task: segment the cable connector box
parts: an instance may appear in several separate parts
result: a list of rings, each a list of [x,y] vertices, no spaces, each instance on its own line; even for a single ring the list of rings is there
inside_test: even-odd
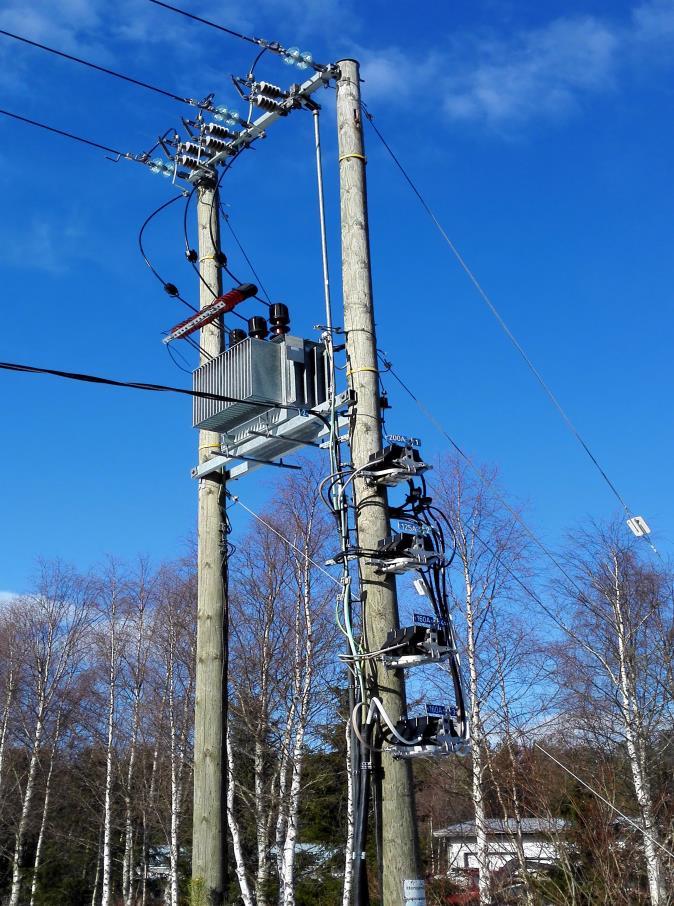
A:
[[[438,757],[453,754],[466,755],[470,750],[470,742],[460,736],[450,715],[447,713],[441,716],[425,715],[427,716],[400,719],[395,725],[397,734],[410,742],[406,744],[393,737],[396,741],[386,748],[396,759],[409,759],[419,757]]]
[[[426,471],[432,467],[423,462],[417,449],[410,444],[391,443],[381,451],[370,456],[368,468],[361,473],[371,485],[392,487]]]
[[[379,542],[376,555],[367,560],[379,572],[386,574],[402,574],[409,571],[428,568],[444,561],[444,557],[435,549],[431,538],[427,535],[419,533],[397,532]]]
[[[394,649],[391,653],[384,654],[382,658],[384,665],[390,669],[404,669],[429,663],[440,663],[448,659],[456,650],[450,643],[449,635],[445,628],[440,626],[422,626],[414,625],[390,631],[387,635],[383,649]]]

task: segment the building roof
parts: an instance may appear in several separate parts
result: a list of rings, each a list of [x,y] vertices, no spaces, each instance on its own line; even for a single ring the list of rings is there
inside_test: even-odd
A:
[[[542,819],[538,818],[523,818],[520,823],[523,835],[546,834],[558,833],[567,827],[567,822],[559,818]],[[470,821],[454,824],[442,829],[433,831],[433,837],[476,837],[476,826],[475,821]],[[516,832],[517,824],[514,818],[501,819],[497,818],[489,818],[485,821],[487,834],[496,835],[512,834]]]

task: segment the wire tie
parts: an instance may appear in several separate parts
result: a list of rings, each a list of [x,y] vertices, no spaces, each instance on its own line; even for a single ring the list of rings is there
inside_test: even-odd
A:
[[[216,448],[220,449],[221,445],[221,444],[217,443],[219,444],[214,444],[200,445],[198,449],[199,449],[199,451],[207,449]]]
[[[378,368],[366,366],[361,368],[346,371],[346,376],[349,377],[356,373],[363,372],[369,372],[377,374],[379,373]]]
[[[202,262],[209,260],[217,260],[215,255],[210,255],[206,256],[200,257],[199,261]]]
[[[367,159],[365,155],[358,153],[347,154],[339,157],[338,162],[340,163],[345,160],[352,158],[357,158],[361,160],[365,163],[367,163]]]

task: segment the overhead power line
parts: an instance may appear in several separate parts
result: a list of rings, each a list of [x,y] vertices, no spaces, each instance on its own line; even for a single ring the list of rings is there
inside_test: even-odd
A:
[[[466,463],[470,467],[477,477],[481,479],[482,475],[478,466],[472,458],[462,448],[447,431],[443,425],[433,413],[416,395],[397,373],[389,361],[382,357],[382,363],[385,368],[415,403],[423,414],[446,439],[454,450]],[[503,495],[498,494],[498,499],[529,537],[551,562],[578,591],[583,594],[575,581],[559,560],[529,526],[515,507],[511,505]]]
[[[221,212],[225,223],[232,235],[243,256],[267,300],[267,304],[271,304],[271,300],[251,260],[238,237],[231,224],[229,215],[223,209]]]
[[[123,152],[117,149],[80,136],[76,134],[50,126],[46,124],[0,108],[0,114],[62,136],[78,142],[116,155],[120,158],[132,160],[139,160],[136,156],[128,152]]]
[[[549,386],[503,318],[488,294],[451,239],[410,176],[374,122],[374,116],[365,108],[365,115],[376,134],[404,178],[463,270],[511,343],[519,353],[532,373],[551,401],[570,431],[575,437],[629,518],[633,515],[625,500],[609,477],[569,416]]]
[[[48,46],[11,32],[0,29],[0,35],[4,36],[50,53],[54,55],[85,66],[95,70],[157,93],[182,103],[195,104],[194,100],[178,95],[170,91],[92,62]]]
[[[149,0],[151,3],[177,13],[185,17],[203,24],[254,45],[262,48],[262,52],[257,56],[251,67],[250,73],[252,74],[258,61],[265,51],[270,51],[285,57],[296,59],[299,53],[296,47],[287,50],[279,42],[267,40],[244,34],[235,30],[189,12],[181,8],[159,0]],[[303,55],[303,68],[309,67],[318,72],[325,71],[327,66],[314,62],[310,54]]]
[[[199,391],[167,385],[145,382],[117,380],[96,375],[52,369],[19,363],[0,362],[0,369],[14,372],[54,376],[71,380],[116,387],[163,393],[173,393],[192,397],[224,402],[239,403],[243,402],[264,409],[274,408],[292,411],[297,411],[298,407],[270,401],[266,402],[246,400],[236,397]],[[306,412],[322,417],[320,413],[301,407]]]
[[[647,839],[670,857],[674,858],[674,852],[663,845],[655,838],[642,826],[629,817],[599,792],[591,786],[572,770],[544,748],[538,743],[534,741],[533,745],[549,758],[570,776],[583,786],[590,792]]]
[[[259,46],[266,46],[268,43],[260,39],[245,35],[239,32],[189,12],[185,10],[159,0],[148,0],[153,4],[175,12],[188,18],[201,23],[252,44]]]
[[[259,522],[283,541],[287,545],[303,556],[334,583],[342,588],[342,582],[330,573],[320,564],[309,556],[277,528],[254,511],[241,501],[240,497],[227,492],[227,497],[231,500],[233,504],[237,504],[241,507]]]

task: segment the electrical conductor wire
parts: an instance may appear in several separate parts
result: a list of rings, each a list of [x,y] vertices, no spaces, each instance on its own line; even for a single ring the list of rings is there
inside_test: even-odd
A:
[[[182,103],[199,106],[194,100],[178,95],[170,91],[92,62],[67,53],[0,28],[0,34],[12,39],[42,50],[57,56],[77,63],[135,85],[144,88]]]
[[[221,25],[160,0],[148,0],[153,4],[175,12],[189,19],[196,21],[257,46],[265,46],[266,42],[256,38],[248,36],[227,27]]]
[[[561,416],[569,430],[573,434],[612,492],[629,518],[633,515],[626,502],[599,462],[567,413],[549,386],[503,318],[488,294],[455,245],[394,152],[374,122],[374,117],[363,104],[366,117],[381,142],[429,217],[444,240],[460,266],[473,285],[501,328],[520,355]]]
[[[123,152],[111,147],[83,137],[71,132],[53,127],[46,124],[0,108],[0,114],[8,117],[70,139],[95,148],[104,151],[117,155],[117,157],[140,162],[136,156],[127,152]]]

